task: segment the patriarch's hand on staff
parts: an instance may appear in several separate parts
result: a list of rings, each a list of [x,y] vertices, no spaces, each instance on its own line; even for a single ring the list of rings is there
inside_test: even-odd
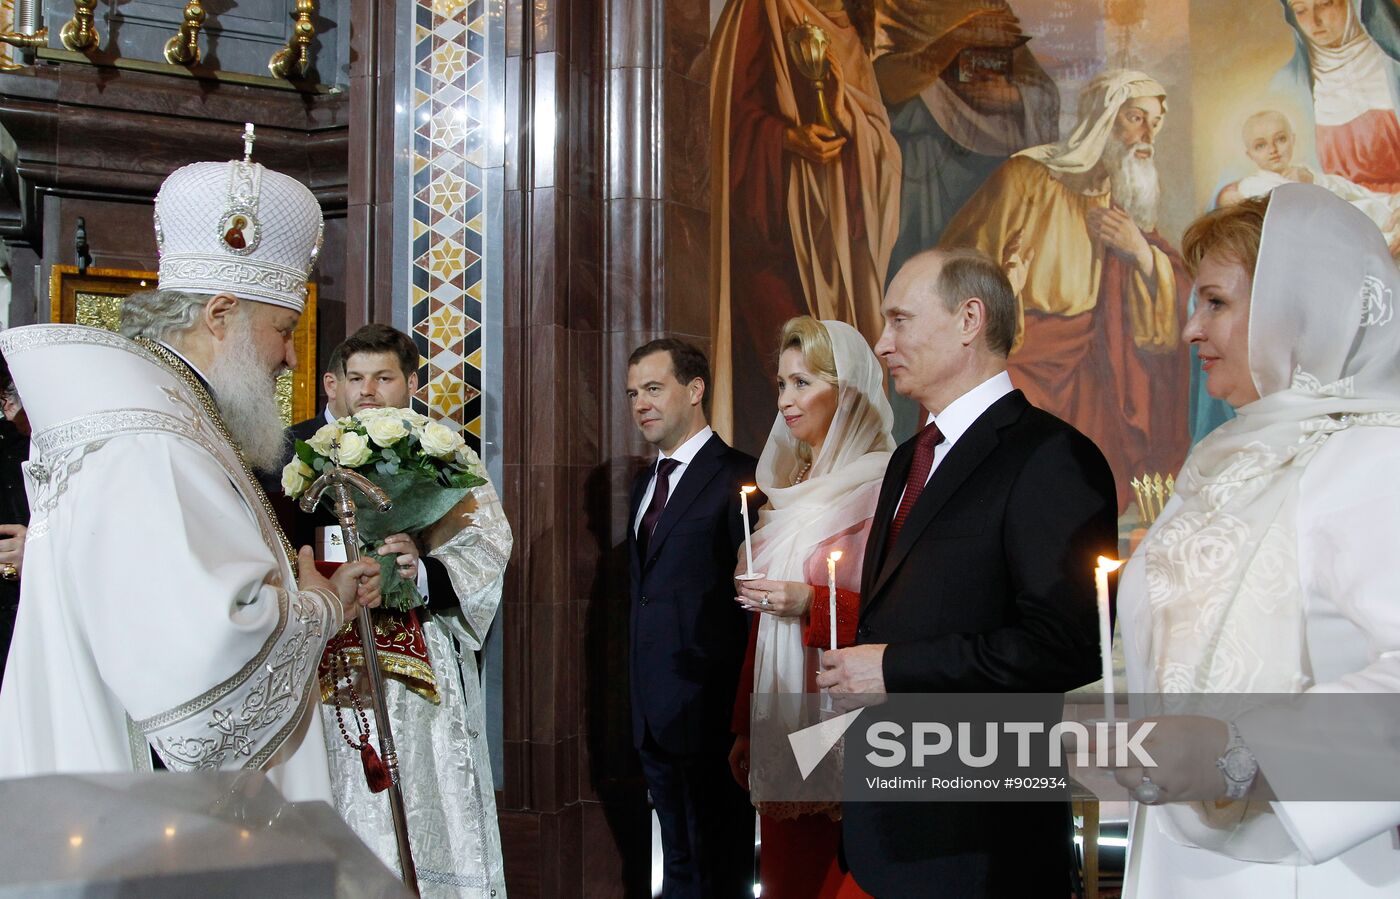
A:
[[[753,581],[738,581],[739,593],[735,600],[747,610],[771,614],[781,617],[798,617],[810,608],[814,592],[811,586],[804,583],[762,579]]]
[[[407,580],[413,581],[417,578],[420,562],[420,554],[416,543],[412,537],[404,532],[387,536],[384,540],[383,544],[376,549],[376,553],[381,556],[395,555],[398,573]]]
[[[1118,783],[1130,791],[1140,786],[1146,776],[1162,791],[1162,802],[1176,799],[1209,800],[1226,797],[1226,786],[1223,775],[1215,761],[1223,755],[1229,741],[1228,725],[1218,719],[1201,716],[1161,716],[1141,719],[1128,725],[1127,734],[1130,741],[1147,723],[1152,725],[1150,733],[1133,743],[1155,762],[1155,767],[1144,767],[1135,753],[1125,750],[1120,760],[1115,732],[1110,732],[1108,759]]]
[[[13,566],[14,574],[13,578],[6,576],[6,580],[17,580],[22,573],[24,548],[28,529],[24,525],[16,524],[0,524],[0,566]]]
[[[381,603],[379,562],[371,558],[364,558],[351,563],[342,564],[328,580],[316,569],[312,548],[304,545],[298,555],[298,585],[303,589],[321,588],[329,590],[336,594],[342,605],[342,621],[349,621],[357,615],[359,606],[376,607]]]
[[[848,693],[855,694],[882,694],[886,692],[883,674],[883,655],[887,644],[863,644],[842,649],[822,651],[820,663],[821,668],[816,677],[816,686],[829,689],[832,694]]]

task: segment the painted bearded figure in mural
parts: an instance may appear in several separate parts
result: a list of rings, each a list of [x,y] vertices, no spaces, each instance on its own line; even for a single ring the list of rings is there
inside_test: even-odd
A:
[[[1155,139],[1168,112],[1164,87],[1140,72],[1114,70],[1095,76],[1080,95],[1078,122],[1066,140],[1025,150],[1003,164],[951,221],[940,243],[949,247],[974,246],[1002,261],[1019,292],[1021,322],[1008,366],[1014,382],[1034,404],[1070,421],[1100,447],[1113,466],[1121,512],[1132,497],[1128,480],[1147,471],[1175,471],[1187,451],[1188,360],[1178,344],[1191,284],[1180,255],[1156,231],[1160,184],[1154,160]]]
[[[739,441],[761,442],[772,422],[764,399],[772,392],[771,348],[785,321],[801,314],[853,323],[871,343],[879,336],[882,290],[899,222],[900,159],[867,50],[842,0],[729,0],[721,15],[712,44],[711,115],[712,155],[712,268],[715,402],[714,425]],[[804,56],[824,60],[825,117],[815,85],[796,60]],[[827,45],[811,31],[798,31],[806,23],[819,29]]]

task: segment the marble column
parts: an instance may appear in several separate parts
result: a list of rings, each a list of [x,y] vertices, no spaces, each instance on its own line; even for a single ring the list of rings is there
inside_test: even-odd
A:
[[[626,661],[628,605],[624,541],[628,483],[647,451],[630,420],[622,390],[627,356],[635,345],[667,332],[708,343],[707,74],[703,60],[709,9],[683,0],[501,0],[402,0],[378,6],[378,48],[356,42],[356,119],[379,143],[373,171],[351,169],[351,231],[367,243],[360,283],[375,286],[363,314],[405,323],[426,351],[424,383],[443,385],[418,397],[433,413],[452,416],[480,439],[487,462],[499,460],[498,481],[517,537],[497,629],[502,638],[503,763],[497,785],[509,891],[514,897],[650,895],[650,833],[644,788],[631,744]],[[407,74],[385,72],[391,39],[399,65],[411,65],[412,91],[389,89]],[[392,203],[382,188],[386,166],[397,173]],[[492,28],[500,28],[502,52],[492,54]]]

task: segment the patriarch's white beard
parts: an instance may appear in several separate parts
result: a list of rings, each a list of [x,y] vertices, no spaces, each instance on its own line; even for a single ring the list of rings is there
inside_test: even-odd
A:
[[[231,436],[251,466],[262,471],[275,472],[285,464],[285,428],[275,394],[276,372],[267,371],[258,357],[250,322],[242,315],[235,319],[227,345],[213,362],[208,373],[218,407]]]

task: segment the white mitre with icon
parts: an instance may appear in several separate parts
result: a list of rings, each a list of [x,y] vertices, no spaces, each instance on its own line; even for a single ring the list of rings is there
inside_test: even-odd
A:
[[[303,311],[307,296],[307,283],[322,245],[323,220],[320,205],[307,187],[295,179],[252,161],[253,127],[250,123],[244,132],[245,154],[242,160],[194,163],[178,169],[164,181],[155,199],[155,230],[159,255],[159,289],[211,295],[226,293],[245,299]]]

